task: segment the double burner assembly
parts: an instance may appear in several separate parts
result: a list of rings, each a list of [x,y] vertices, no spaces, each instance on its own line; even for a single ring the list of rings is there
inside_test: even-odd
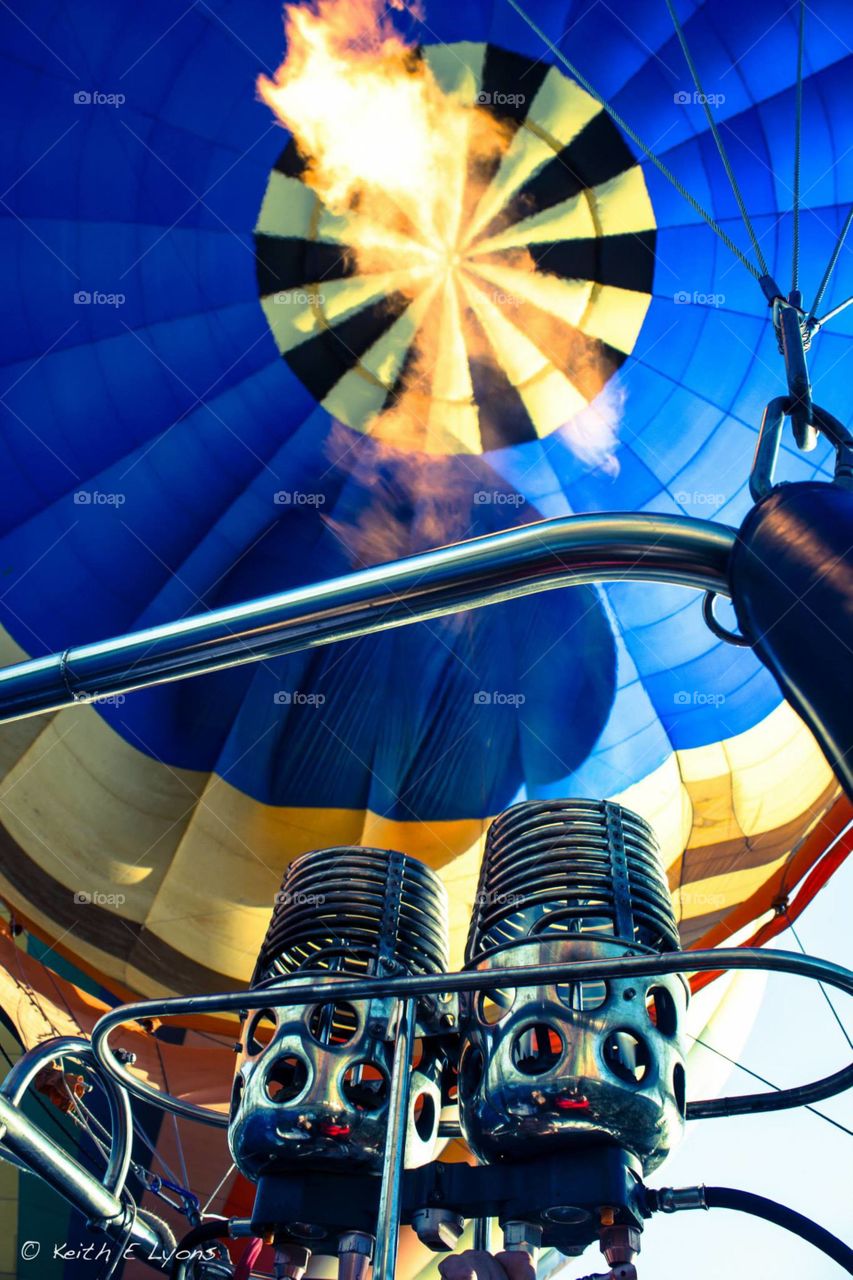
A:
[[[577,1255],[597,1238],[616,1276],[631,1276],[646,1207],[641,1177],[663,1160],[681,1133],[685,1112],[685,1077],[680,1030],[689,992],[681,976],[596,978],[594,962],[678,950],[677,932],[654,833],[640,817],[613,803],[568,800],[520,803],[497,818],[489,830],[466,951],[467,986],[456,994],[437,992],[435,978],[448,970],[447,895],[438,876],[411,856],[351,846],[308,853],[288,867],[255,970],[253,989],[271,992],[271,1004],[245,1017],[228,1127],[234,1162],[258,1186],[251,1229],[275,1240],[279,1275],[299,1276],[315,1254],[338,1256],[341,1275],[354,1280],[366,1272],[388,1203],[387,1162],[395,1141],[399,1151],[394,1210],[435,1251],[456,1247],[467,1219],[499,1219],[506,1247],[533,1249],[543,1243]],[[478,1166],[438,1158],[448,1133],[461,1131]],[[412,982],[402,996],[382,993],[388,978],[434,978],[426,995]],[[352,1000],[337,994],[356,978],[376,982],[377,996]],[[568,980],[541,970],[588,961],[591,975]],[[307,1003],[300,990],[319,985],[328,989],[327,999]],[[519,983],[518,970],[536,969],[535,979]]]

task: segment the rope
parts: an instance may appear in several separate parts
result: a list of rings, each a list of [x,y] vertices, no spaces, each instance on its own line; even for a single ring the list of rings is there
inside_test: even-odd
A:
[[[756,280],[760,280],[762,274],[744,253],[664,163],[610,104],[606,101],[573,63],[568,59],[525,11],[517,0],[506,0],[509,4],[535,34],[540,38],[551,53],[602,108],[693,209],[707,224],[729,250]],[[759,249],[759,262],[763,260]]]
[[[801,151],[803,104],[803,75],[805,28],[805,0],[800,0],[800,11],[797,66],[796,95],[795,143],[794,154],[793,205],[792,256],[792,293],[799,291],[800,214],[801,194]]]
[[[60,1068],[63,1072],[62,1085],[72,1105],[71,1118],[83,1128],[105,1161],[109,1159],[109,1147],[96,1135],[93,1125],[97,1123],[108,1143],[111,1142],[111,1136],[87,1107],[81,1098],[77,1098],[72,1092],[64,1076],[64,1069],[60,1058]]]
[[[92,1126],[96,1126],[107,1143],[112,1143],[112,1135],[93,1112],[83,1103],[82,1099],[74,1099],[66,1082],[62,1081],[69,1096],[76,1104],[76,1108],[80,1113],[80,1121],[106,1161],[109,1153],[108,1147],[99,1139]],[[139,1162],[132,1159],[130,1163],[130,1170],[146,1190],[174,1208],[183,1212],[182,1206],[161,1192],[158,1185],[162,1180],[150,1170],[144,1168]],[[133,1136],[140,1139],[148,1148],[154,1159],[158,1160],[172,1184],[179,1185],[177,1177],[150,1141],[140,1123],[133,1117]]]
[[[762,277],[771,275],[753,227],[746,205],[712,112],[708,98],[704,91],[697,67],[694,61],[672,0],[666,0],[668,10],[698,95],[737,203],[743,221],[750,238]]]
[[[60,1113],[56,1107],[48,1103],[37,1093],[31,1093],[32,1100],[53,1124],[64,1142],[68,1142],[71,1136],[59,1119]],[[0,1045],[0,1053],[10,1069],[16,1064],[2,1045]]]
[[[171,1167],[148,1136],[141,1122],[134,1118],[133,1122],[134,1136],[141,1141],[148,1150],[154,1160],[159,1163],[167,1177],[174,1183],[178,1183],[178,1176]],[[149,1171],[154,1177],[153,1171]]]
[[[108,1148],[91,1127],[96,1124],[106,1142],[112,1144],[112,1135],[83,1101],[72,1094],[67,1082],[62,1080],[63,1087],[74,1106],[68,1114],[70,1121],[85,1131],[105,1162],[108,1157]],[[46,1011],[34,989],[24,975],[19,949],[15,945],[14,956],[17,973],[17,984],[54,1035],[59,1036],[63,1033]],[[176,1203],[150,1183],[158,1176],[131,1159],[130,1169],[144,1188],[180,1212],[185,1212],[185,1207]],[[134,1136],[141,1140],[161,1166],[172,1183],[178,1187],[180,1180],[149,1138],[140,1122],[133,1116]],[[43,1098],[35,1094],[35,1101],[57,1128],[64,1141],[69,1141],[71,1136],[62,1125],[54,1107],[46,1104]],[[46,965],[42,965],[53,981],[59,996],[82,1036],[86,1034],[65,997],[52,970]],[[185,1190],[189,1185],[180,1137],[176,1127],[176,1137],[180,1159],[185,1172]],[[166,1081],[165,1064],[158,1045],[155,1041],[164,1081]],[[11,1068],[12,1060],[0,1045],[0,1052]],[[59,1057],[61,1069],[64,1057],[72,1054]]]
[[[173,1124],[177,1148],[177,1152],[179,1157],[185,1187],[189,1187],[189,1178],[186,1163],[184,1156],[183,1147],[179,1132],[177,1116],[173,1113],[171,1117]]]
[[[51,1033],[58,1037],[62,1035],[61,1031],[49,1016],[42,1005],[34,989],[25,976],[21,962],[21,952],[16,944],[13,948],[13,952],[17,974],[17,985],[25,994],[36,1011],[48,1027]]]
[[[64,1077],[62,1084],[73,1108],[68,1114],[70,1119],[86,1132],[106,1163],[113,1136],[83,1100],[72,1093]],[[162,1179],[131,1158],[130,1171],[145,1190],[162,1200],[175,1210],[184,1213],[185,1207],[164,1194],[159,1186]],[[179,1186],[177,1177],[149,1139],[134,1116],[133,1121],[134,1136],[141,1139],[154,1157],[163,1167],[172,1185]],[[51,1119],[56,1123],[63,1138],[67,1140],[69,1136],[54,1114],[54,1109],[45,1105],[42,1099],[36,1095],[36,1099]],[[0,1050],[11,1066],[11,1060],[0,1046]],[[59,1060],[62,1071],[65,1054]],[[100,1131],[101,1137],[95,1132],[95,1128]],[[182,1195],[187,1188],[180,1188]]]

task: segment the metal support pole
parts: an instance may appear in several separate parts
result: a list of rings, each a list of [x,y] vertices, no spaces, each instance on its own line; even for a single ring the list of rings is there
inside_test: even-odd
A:
[[[145,1247],[153,1256],[152,1264],[163,1270],[170,1264],[165,1255],[171,1250],[171,1242],[165,1240],[145,1221],[136,1217],[128,1231],[124,1204],[97,1179],[75,1161],[60,1147],[42,1133],[29,1119],[4,1097],[0,1094],[0,1151],[3,1146],[33,1173],[44,1181],[90,1220],[93,1226],[116,1240]]]
[[[382,1174],[376,1237],[376,1247],[373,1271],[374,1280],[394,1280],[397,1255],[401,1205],[401,1179],[404,1166],[409,1107],[410,1080],[416,1010],[413,998],[401,1002],[395,1044],[388,1110],[388,1124]]]
[[[736,532],[721,524],[673,516],[638,514],[606,514],[548,520],[442,548],[310,586],[298,588],[28,661],[0,670],[0,723],[151,686],[274,657],[558,587],[614,580],[663,581],[728,596],[728,566]]]
[[[492,1223],[491,1219],[486,1217],[474,1219],[474,1227],[473,1246],[476,1251],[487,1252],[491,1252]]]

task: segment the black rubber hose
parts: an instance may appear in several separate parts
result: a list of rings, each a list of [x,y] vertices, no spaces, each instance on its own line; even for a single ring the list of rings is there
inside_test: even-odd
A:
[[[222,1240],[229,1237],[229,1219],[218,1217],[206,1220],[190,1230],[181,1240],[177,1247],[170,1274],[170,1280],[185,1280],[189,1273],[188,1267],[192,1259],[188,1254],[211,1241]]]
[[[807,1217],[779,1203],[759,1195],[737,1189],[707,1186],[704,1190],[704,1199],[708,1208],[722,1208],[745,1212],[762,1218],[796,1234],[837,1262],[849,1274],[853,1275],[853,1250],[842,1241]]]

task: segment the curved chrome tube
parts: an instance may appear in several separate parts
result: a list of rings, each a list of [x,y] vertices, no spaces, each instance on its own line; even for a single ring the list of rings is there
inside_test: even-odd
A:
[[[726,970],[760,970],[785,973],[825,983],[853,996],[853,972],[832,963],[796,953],[758,948],[716,949],[629,956],[500,969],[500,988],[534,986],[546,981],[564,982]],[[103,1015],[92,1030],[92,1046],[100,1064],[137,1098],[183,1117],[218,1127],[227,1127],[228,1115],[166,1094],[135,1076],[115,1057],[108,1040],[119,1026],[144,1019],[242,1012],[259,1008],[306,1004],[329,999],[328,979],[319,981],[312,977],[236,992],[154,999],[118,1007]],[[693,1120],[782,1109],[813,1103],[853,1087],[853,1062],[837,1072],[807,1084],[780,1090],[695,1101],[687,1105],[687,1120]],[[469,970],[448,974],[334,979],[335,1000],[395,997],[399,998],[482,990],[488,985],[481,970]]]
[[[0,1153],[5,1160],[10,1152],[15,1158],[15,1162],[46,1183],[84,1216],[92,1228],[104,1233],[124,1250],[135,1244],[146,1249],[154,1267],[164,1271],[169,1264],[173,1241],[165,1222],[159,1227],[131,1211],[129,1203],[105,1188],[100,1180],[86,1170],[4,1096],[0,1094]]]
[[[67,1053],[92,1063],[96,1069],[101,1069],[90,1041],[81,1037],[64,1036],[52,1038],[41,1042],[22,1055],[9,1072],[0,1086],[0,1094],[18,1109],[26,1092],[44,1067]],[[107,1097],[111,1125],[110,1144],[107,1166],[100,1180],[107,1192],[119,1198],[122,1194],[130,1165],[133,1124],[128,1092],[110,1074],[104,1074],[102,1083]],[[28,1168],[14,1158],[10,1153],[9,1158],[20,1167]]]
[[[612,580],[659,581],[729,595],[727,567],[736,532],[721,524],[673,516],[638,514],[606,514],[549,520],[453,545],[307,587],[302,587],[18,664],[0,671],[0,723],[163,683],[357,637],[422,620],[559,587]]]

